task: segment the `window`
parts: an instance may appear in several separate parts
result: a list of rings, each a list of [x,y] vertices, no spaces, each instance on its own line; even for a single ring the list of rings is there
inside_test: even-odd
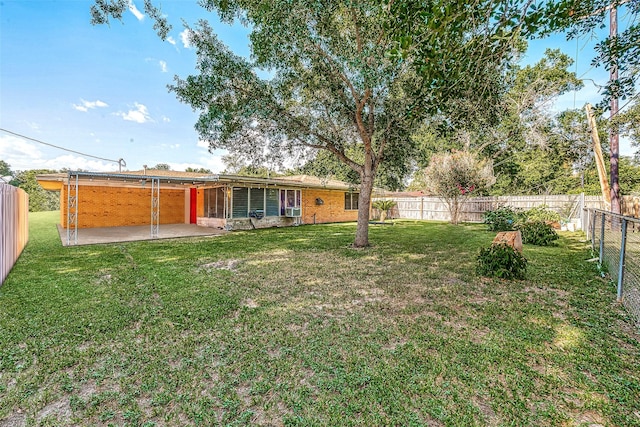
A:
[[[252,188],[248,191],[250,191],[250,211],[261,211],[264,215],[264,204],[265,190],[261,188]]]
[[[276,189],[266,189],[266,209],[265,216],[279,216],[279,191]]]
[[[300,209],[301,205],[301,190],[289,190],[281,189],[280,192],[280,215],[285,217],[287,208],[296,208]]]
[[[345,210],[358,210],[358,201],[359,193],[345,193]]]
[[[224,218],[225,198],[225,192],[224,188],[220,187],[221,188],[205,189],[204,194],[205,216],[211,218]]]
[[[232,193],[232,218],[244,218],[248,217],[249,197],[248,190],[250,189],[243,187],[234,187]]]

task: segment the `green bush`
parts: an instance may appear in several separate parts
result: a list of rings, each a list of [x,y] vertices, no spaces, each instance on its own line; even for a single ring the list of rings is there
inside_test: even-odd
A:
[[[502,279],[524,279],[527,265],[527,260],[522,254],[506,244],[498,244],[480,250],[480,253],[477,259],[476,273],[482,276],[504,278]]]
[[[559,238],[557,233],[552,226],[543,221],[531,221],[520,225],[519,230],[521,231],[523,243],[541,246],[548,246],[550,245]]]
[[[524,212],[525,217],[528,221],[537,222],[541,221],[542,222],[546,221],[553,222],[558,222],[562,219],[559,213],[549,208],[547,205],[544,204],[539,206],[532,208]]]
[[[493,231],[507,231],[514,230],[517,225],[524,220],[523,213],[519,210],[508,206],[504,206],[495,210],[483,212],[483,222],[488,225],[488,230]]]

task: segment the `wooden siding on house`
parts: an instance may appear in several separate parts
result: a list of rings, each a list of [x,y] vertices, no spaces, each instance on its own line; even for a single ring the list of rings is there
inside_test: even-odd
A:
[[[86,228],[124,226],[147,225],[151,223],[151,188],[100,186],[81,185],[78,189],[78,228]],[[185,192],[190,189],[160,189],[160,207],[159,220],[160,224],[174,224],[185,223]],[[63,185],[61,190],[60,197],[60,214],[62,227],[67,228],[67,186]]]
[[[345,192],[343,191],[316,189],[302,189],[302,223],[307,224],[357,221],[358,210],[345,210]],[[323,203],[322,205],[315,204],[317,198],[322,199]]]

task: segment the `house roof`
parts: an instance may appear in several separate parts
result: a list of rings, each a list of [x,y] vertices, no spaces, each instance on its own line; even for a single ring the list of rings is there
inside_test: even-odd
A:
[[[148,181],[156,179],[163,183],[198,186],[214,183],[275,186],[305,188],[317,188],[349,191],[358,190],[358,185],[331,179],[320,178],[308,175],[279,176],[272,178],[266,178],[236,175],[214,174],[206,174],[195,172],[190,172],[159,170],[148,170],[117,172],[98,172],[70,171],[66,173],[42,174],[36,177],[39,183],[46,189],[59,190],[62,185],[67,184],[70,177],[76,177],[80,180],[107,181],[112,183],[132,181],[139,182],[143,180]]]

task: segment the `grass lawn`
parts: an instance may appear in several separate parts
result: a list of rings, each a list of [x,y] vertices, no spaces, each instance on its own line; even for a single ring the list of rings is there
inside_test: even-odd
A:
[[[494,235],[479,224],[454,226],[442,223],[400,222],[393,226],[371,226],[371,249],[351,250],[355,224],[340,224],[235,232],[224,236],[62,248],[55,227],[58,213],[32,213],[30,242],[0,291],[0,426],[126,425],[130,426],[239,425],[342,426],[640,426],[640,336],[622,307],[615,303],[615,286],[599,277],[581,233],[563,234],[557,247],[524,246],[529,265],[526,281],[503,281],[476,277],[475,260],[480,248],[489,245]]]

